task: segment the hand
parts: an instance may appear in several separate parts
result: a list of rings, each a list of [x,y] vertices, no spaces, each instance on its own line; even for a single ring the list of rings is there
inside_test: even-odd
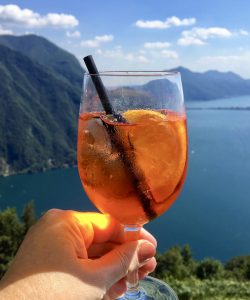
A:
[[[65,211],[53,209],[49,211],[30,229],[10,267],[1,282],[0,298],[8,300],[23,299],[72,299],[77,300],[114,299],[126,291],[126,275],[130,272],[139,268],[139,279],[143,277],[154,270],[156,263],[154,258],[156,245],[155,238],[142,228],[138,241],[124,242],[123,226],[107,215],[95,213],[83,213],[71,211]]]

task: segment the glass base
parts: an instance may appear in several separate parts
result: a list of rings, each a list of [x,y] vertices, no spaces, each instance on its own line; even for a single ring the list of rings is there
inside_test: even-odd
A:
[[[140,291],[137,295],[126,294],[116,300],[178,300],[178,298],[176,294],[171,287],[164,282],[152,277],[148,276],[141,280],[140,283]]]

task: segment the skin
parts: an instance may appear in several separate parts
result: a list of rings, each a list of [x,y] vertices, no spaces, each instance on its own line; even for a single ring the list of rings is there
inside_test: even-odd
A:
[[[84,213],[54,209],[47,212],[28,232],[4,278],[0,282],[0,299],[10,300],[49,299],[72,299],[76,300],[115,299],[126,291],[126,278],[131,277],[131,272],[138,269],[138,277],[142,278],[154,270],[156,263],[154,256],[156,249],[156,240],[143,228],[138,235],[138,239],[125,242],[125,237],[122,225],[107,215],[95,213]]]

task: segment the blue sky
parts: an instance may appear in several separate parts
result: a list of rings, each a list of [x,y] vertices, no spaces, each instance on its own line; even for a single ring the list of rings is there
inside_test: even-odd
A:
[[[100,69],[129,70],[137,69],[146,70],[169,69],[181,65],[195,71],[205,71],[211,69],[216,69],[222,71],[233,71],[245,78],[250,78],[250,1],[244,0],[212,0],[208,1],[200,0],[128,0],[124,1],[80,0],[46,0],[42,1],[32,0],[6,1],[0,0],[0,34],[19,34],[35,33],[43,36],[72,53],[81,61],[82,57],[89,54],[93,55]]]

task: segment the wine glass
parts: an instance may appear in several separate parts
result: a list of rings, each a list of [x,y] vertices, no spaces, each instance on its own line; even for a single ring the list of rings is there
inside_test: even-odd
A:
[[[184,182],[187,165],[187,140],[186,119],[181,79],[179,72],[149,71],[124,71],[98,72],[96,68],[91,69],[94,63],[91,56],[84,59],[90,72],[84,74],[83,89],[79,115],[78,140],[78,168],[81,181],[89,198],[100,211],[110,215],[124,225],[125,234],[131,241],[131,237],[137,239],[139,231],[144,224],[159,216],[169,208],[176,199],[180,192]],[[147,277],[139,285],[137,273],[128,275],[128,289],[126,293],[121,299],[178,299],[173,290],[165,283],[151,277]],[[88,67],[88,58],[92,66]]]

